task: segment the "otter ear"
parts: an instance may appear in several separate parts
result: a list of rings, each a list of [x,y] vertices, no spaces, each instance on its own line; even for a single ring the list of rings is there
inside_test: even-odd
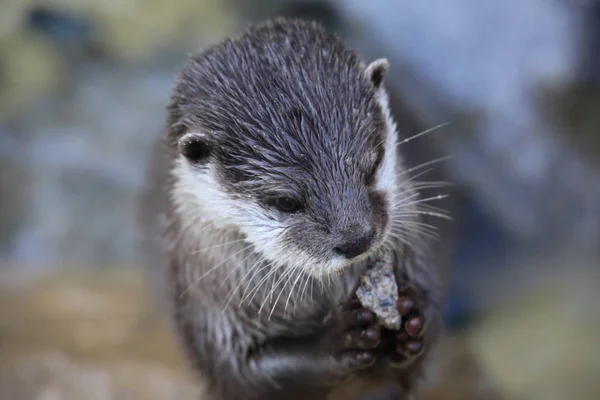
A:
[[[203,164],[207,162],[212,150],[212,145],[207,134],[202,133],[190,132],[182,136],[178,141],[178,150],[188,161],[194,164]]]
[[[370,63],[366,68],[365,72],[367,77],[376,89],[380,88],[387,74],[389,67],[389,61],[384,58],[380,58]]]

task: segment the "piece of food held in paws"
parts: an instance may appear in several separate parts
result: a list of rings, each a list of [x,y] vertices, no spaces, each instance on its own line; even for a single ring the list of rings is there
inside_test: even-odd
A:
[[[360,279],[360,283],[356,291],[356,295],[363,306],[375,313],[378,323],[388,329],[393,330],[398,330],[401,328],[402,318],[397,308],[398,297],[398,287],[392,264],[392,255],[385,252],[379,252],[376,257],[371,258],[368,263],[365,271]]]

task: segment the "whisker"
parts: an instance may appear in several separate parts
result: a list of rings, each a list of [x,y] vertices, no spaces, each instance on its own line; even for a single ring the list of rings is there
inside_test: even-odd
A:
[[[295,316],[298,304],[303,302],[306,289],[307,289],[308,283],[310,279],[310,275],[304,271],[303,275],[305,278],[304,283],[304,287],[301,281],[299,288],[303,288],[300,291],[300,292],[294,301],[294,306],[292,316]]]
[[[283,271],[279,277],[280,280],[285,276],[286,270],[284,269],[282,264],[274,266],[273,265],[273,269],[266,275],[270,278],[272,277],[274,282],[271,285],[271,290],[265,295],[260,304],[257,314],[260,314],[263,308],[267,301],[272,302],[271,292],[275,290],[275,283],[276,275],[279,271],[283,269]],[[254,293],[251,298],[250,303],[254,298],[254,297],[258,292],[255,290],[253,290]]]
[[[249,296],[253,296],[249,299],[249,303],[251,303],[260,287],[271,277],[271,275],[276,273],[279,267],[274,267],[272,264],[268,263],[262,267],[250,278],[248,282],[252,282],[255,276],[265,269],[270,267],[273,269],[267,273],[254,287],[251,291],[244,295],[240,301],[240,306]]]
[[[406,196],[407,193],[411,193],[409,197],[414,197],[419,195],[418,190],[429,189],[433,189],[438,188],[455,186],[455,184],[451,182],[441,181],[422,181],[411,183],[407,181],[410,184],[408,188],[399,192],[394,194],[391,198],[393,200],[397,199],[401,197]]]
[[[390,239],[383,244],[384,251],[390,251],[398,255],[399,256],[403,256],[403,246],[397,246],[397,243],[394,243],[394,241]],[[400,242],[402,243],[400,244],[404,244],[407,246],[411,246],[408,244]],[[402,258],[404,257],[399,257]]]
[[[390,201],[392,204],[392,208],[403,204],[411,200],[422,196],[424,194],[420,191],[427,189],[434,189],[443,187],[447,185],[445,185],[438,183],[429,184],[429,183],[422,182],[417,186],[411,187],[411,188],[395,194],[394,196],[390,197]],[[446,197],[450,196],[446,194],[441,194],[434,196],[430,197],[431,200],[440,200]],[[436,197],[438,196],[445,196],[443,197]]]
[[[451,159],[455,157],[449,155],[441,157],[440,157],[423,163],[416,166],[410,168],[406,170],[402,171],[400,175],[410,174],[410,173],[425,167],[439,163],[445,161],[446,161]]]
[[[431,238],[439,238],[439,234],[435,231],[419,226],[409,225],[405,225],[402,227],[395,227],[391,228],[391,232],[396,232],[400,230],[407,232],[413,233],[416,237],[420,237],[425,236]]]
[[[308,286],[309,281],[313,280],[312,279],[310,275],[306,273],[305,272],[306,279],[306,283],[305,281],[304,287],[302,290],[300,300],[303,301],[304,297],[305,294]]]
[[[399,207],[400,206],[404,206],[404,207],[425,202],[439,200],[449,197],[448,195],[436,195],[438,196],[427,197],[429,198],[419,199],[420,200],[410,202],[402,201],[395,203],[393,208]]]
[[[410,231],[419,232],[428,232],[432,234],[437,234],[437,227],[412,219],[407,220],[405,219],[397,218],[403,216],[396,216],[393,220],[395,221],[391,225],[390,229],[410,229]]]
[[[183,297],[190,289],[196,285],[203,279],[212,272],[221,266],[225,265],[227,264],[225,263],[234,257],[238,254],[246,250],[252,246],[253,245],[244,246],[241,250],[237,251],[211,268],[203,274],[185,290],[182,292],[180,296]]]
[[[263,276],[259,282],[254,282],[254,278],[266,269],[273,267],[268,263],[263,265],[264,259],[258,263],[255,271],[250,278],[245,280],[245,286],[243,289],[241,297],[238,306],[242,306],[245,301],[249,299],[248,304],[251,304],[254,298],[253,293],[255,294],[260,288],[264,282],[268,279],[269,274],[273,272],[274,269],[270,271],[264,276]],[[255,284],[252,286],[250,285]],[[250,298],[248,297],[253,296]]]
[[[426,134],[432,132],[445,126],[449,124],[450,123],[446,122],[433,127],[407,138],[399,142],[398,145],[401,145],[413,140]]]
[[[247,276],[251,273],[261,265],[263,259],[259,258],[248,270],[239,280],[238,284],[236,285],[229,295],[223,307],[223,311],[225,309],[233,298],[238,289],[246,282],[245,280]],[[249,258],[252,254],[251,252],[248,257],[245,258]]]
[[[443,209],[443,208],[427,204],[424,204],[419,207],[421,208],[428,211],[436,212],[442,214],[446,214],[444,215],[450,216],[450,215],[447,210]]]
[[[424,247],[424,243],[422,242],[422,238],[415,239],[415,241],[408,240],[401,235],[397,234],[390,234],[390,238],[400,241],[403,244],[409,248],[415,249],[416,248]],[[403,253],[401,248],[397,248],[398,252],[399,251],[402,255]],[[392,247],[393,246],[393,242],[391,242]],[[416,244],[420,244],[417,247]]]
[[[272,292],[273,294],[276,288],[286,277],[293,269],[290,268],[286,269],[286,267],[285,262],[281,262],[277,267],[275,271],[280,271],[278,270],[283,269],[283,271],[279,278],[273,285],[271,289],[261,304],[261,305],[258,311],[259,315],[270,296],[271,300],[272,298]]]
[[[435,240],[440,240],[439,235],[434,234],[429,232],[419,231],[412,229],[411,231],[418,235],[414,238],[416,239],[421,239],[424,237],[429,238]],[[403,230],[392,230],[393,233],[403,233],[408,234],[409,231]]]
[[[413,240],[421,245],[426,243],[425,239],[430,239],[435,241],[440,240],[440,236],[438,232],[418,226],[403,226],[403,224],[399,224],[392,227],[390,230],[389,236],[400,236],[404,238]]]
[[[403,219],[395,218],[393,219],[398,220],[398,224],[405,225],[403,226],[409,225],[418,226],[435,232],[439,229],[435,226],[418,220],[412,219],[407,220]],[[399,213],[392,215],[395,217],[414,217],[418,215],[420,215],[416,213]]]
[[[279,300],[279,299],[284,291],[286,286],[294,275],[295,269],[288,266],[288,269],[282,274],[282,278],[286,277],[285,282],[281,279],[277,282],[275,286],[272,290],[274,291],[277,286],[281,283],[281,290],[280,290],[278,295],[273,303],[273,305],[269,314],[268,320],[270,320]],[[259,314],[261,310],[259,308]],[[266,297],[265,300],[266,302]]]
[[[248,252],[250,253],[244,257],[238,265],[231,269],[231,270],[223,280],[219,286],[220,289],[225,283],[228,278],[238,269],[244,266],[245,265],[244,263],[247,259],[251,257],[253,253],[252,252]]]
[[[202,232],[207,229],[213,226],[218,221],[214,221],[210,223],[200,230],[200,232]],[[202,215],[201,213],[200,215]]]
[[[411,189],[407,189],[403,191],[396,194],[390,198],[393,204],[391,205],[401,204],[396,201],[396,199],[397,201],[400,197],[402,201],[407,201],[420,196],[420,193]]]
[[[405,179],[403,182],[406,183],[416,182],[416,179],[432,171],[434,171],[434,168],[430,168],[426,169],[417,173],[416,174]],[[404,175],[404,173],[400,175]]]
[[[285,291],[286,288],[295,275],[294,274],[297,270],[298,269],[292,267],[290,270],[291,271],[288,275],[288,277],[285,282],[285,283],[282,284],[282,287],[277,297],[274,302],[269,315],[268,320],[270,320],[277,306],[278,302],[281,297],[281,296]],[[285,309],[283,315],[281,316],[285,317]]]
[[[409,247],[413,247],[414,246],[414,242],[411,241],[407,239],[407,238],[397,234],[390,234],[390,238],[398,241],[402,244],[403,244]],[[393,245],[394,247],[394,244],[392,240],[390,240],[390,249]]]
[[[231,244],[241,242],[247,240],[245,239],[238,239],[240,240],[228,241],[230,242],[221,243],[203,248],[193,252],[187,254],[190,255],[198,254],[200,253],[208,250],[225,246]]]
[[[283,316],[284,315],[285,316],[290,299],[295,290],[296,285],[299,279],[303,276],[303,272],[302,270],[298,268],[298,276],[294,281],[291,288],[290,289],[290,293],[288,294],[284,308]],[[298,301],[296,300],[294,303],[295,303]]]
[[[404,216],[413,215],[411,216],[425,215],[432,216],[447,220],[453,220],[453,217],[447,214],[434,212],[423,210],[417,210],[419,209],[413,211],[411,210],[412,214],[396,214],[393,216],[402,215],[406,215]]]
[[[400,227],[396,227],[390,230],[390,235],[395,234],[399,234],[408,239],[409,238],[418,241],[422,241],[428,235],[434,235],[431,233],[425,232],[421,232],[415,229],[404,229]]]
[[[454,184],[450,182],[440,181],[425,181],[413,184],[413,189],[417,190],[424,189],[438,188],[454,186]]]

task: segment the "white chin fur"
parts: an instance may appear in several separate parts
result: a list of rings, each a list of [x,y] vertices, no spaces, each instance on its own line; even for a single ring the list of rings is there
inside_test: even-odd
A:
[[[285,227],[274,218],[270,217],[265,210],[249,201],[238,201],[233,199],[224,192],[215,178],[214,166],[210,165],[203,169],[194,167],[185,158],[181,157],[177,162],[173,173],[177,180],[173,192],[172,199],[176,206],[179,215],[183,216],[182,221],[184,227],[192,238],[200,238],[202,230],[209,225],[213,228],[238,230],[247,236],[257,249],[267,255],[277,252],[277,245],[279,237]]]
[[[249,242],[253,244],[256,250],[271,262],[278,265],[284,264],[290,267],[303,269],[308,273],[312,275],[321,268],[318,262],[312,257],[300,251],[296,252],[290,251],[289,246],[282,246],[280,238],[286,227],[275,218],[269,215],[267,211],[249,201],[238,201],[231,198],[221,189],[217,180],[212,165],[204,169],[197,168],[190,164],[185,158],[181,157],[177,162],[173,173],[177,180],[174,188],[172,197],[185,229],[189,240],[200,240],[204,230],[210,225],[211,229],[229,229],[236,230],[244,234]]]

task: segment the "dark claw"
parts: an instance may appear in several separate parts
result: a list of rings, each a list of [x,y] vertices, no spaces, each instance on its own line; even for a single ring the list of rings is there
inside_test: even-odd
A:
[[[407,320],[404,324],[404,328],[407,334],[412,337],[416,337],[420,336],[423,330],[424,326],[424,318],[421,316],[417,316]]]
[[[375,346],[380,342],[381,338],[381,330],[379,326],[375,325],[371,327],[364,330],[361,335],[363,338],[365,340],[372,343],[375,343]]]
[[[343,313],[333,324],[332,328],[334,332],[343,333],[341,332],[351,331],[356,328],[363,327],[363,328],[373,324],[375,321],[375,317],[374,313],[367,309],[363,308],[356,309],[343,311]]]
[[[396,351],[404,357],[401,358],[405,359],[409,357],[413,357],[421,353],[425,346],[423,340],[418,339],[416,340],[408,340],[410,341],[402,340],[397,340]]]
[[[377,347],[381,340],[381,330],[379,326],[372,326],[363,330],[357,329],[346,334],[342,343],[343,349],[344,351],[351,350],[372,349]]]
[[[340,361],[341,361],[343,365],[349,368],[354,368],[367,367],[371,365],[375,362],[375,357],[373,353],[369,351],[350,351],[342,354]]]
[[[375,317],[374,313],[369,310],[362,308],[364,309],[359,309],[356,313],[356,319],[359,324],[364,325],[370,325],[374,323],[375,321]]]
[[[423,345],[422,341],[411,341],[406,343],[406,349],[408,353],[412,355],[416,355],[420,353],[423,348]]]
[[[398,298],[397,303],[397,308],[401,315],[404,316],[411,312],[414,308],[415,306],[415,302],[410,297],[404,296],[402,296]]]

